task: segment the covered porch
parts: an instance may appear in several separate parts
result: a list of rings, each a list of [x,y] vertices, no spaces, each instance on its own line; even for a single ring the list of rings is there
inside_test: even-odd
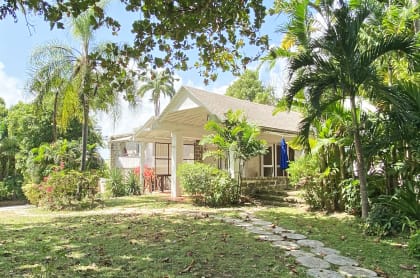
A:
[[[244,173],[245,177],[267,177],[286,176],[285,172],[279,168],[279,144],[282,137],[287,141],[295,136],[297,129],[296,115],[287,113],[280,117],[271,115],[274,107],[252,103],[187,87],[182,87],[158,118],[153,117],[134,133],[133,140],[139,143],[140,166],[142,173],[153,164],[156,178],[159,184],[159,189],[170,189],[171,197],[179,197],[182,193],[177,172],[178,166],[183,162],[192,163],[198,161],[214,165],[225,170],[227,163],[220,159],[208,158],[204,159],[203,154],[213,146],[199,146],[199,142],[208,132],[203,128],[208,120],[221,121],[228,110],[243,110],[249,121],[258,124],[261,130],[261,138],[268,142],[268,153],[263,156],[254,158],[247,162]],[[296,153],[289,148],[289,158],[294,159]],[[279,118],[282,122],[285,129],[279,128]],[[145,153],[153,147],[152,155]],[[154,156],[154,164],[149,158]],[[237,169],[228,169],[232,173]],[[293,129],[287,127],[291,125]]]

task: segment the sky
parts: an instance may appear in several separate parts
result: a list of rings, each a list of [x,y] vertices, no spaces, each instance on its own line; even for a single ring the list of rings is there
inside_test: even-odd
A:
[[[49,24],[43,21],[41,16],[28,16],[28,25],[24,17],[20,16],[17,23],[10,17],[0,21],[0,36],[2,40],[0,44],[0,97],[5,100],[7,108],[21,101],[27,102],[31,100],[31,95],[25,91],[25,83],[28,78],[29,60],[32,51],[37,47],[49,42],[62,42],[77,47],[69,29],[61,30],[50,30]],[[149,102],[149,98],[145,97],[141,104],[136,110],[129,109],[127,104],[122,101],[120,117],[114,122],[110,116],[103,114],[94,115],[105,139],[114,134],[128,133],[132,132],[134,128],[139,127],[153,114],[153,105]],[[119,3],[114,0],[107,9],[108,13],[120,22],[121,26],[118,36],[111,36],[111,30],[104,28],[98,31],[95,36],[98,42],[110,41],[125,42],[132,42],[133,36],[130,31],[132,21],[135,19],[136,15],[127,13]],[[175,85],[176,90],[182,85],[200,88],[212,92],[223,94],[229,86],[238,78],[227,72],[219,73],[218,79],[207,86],[203,84],[203,78],[198,74],[198,70],[190,70],[185,72],[176,72],[177,81]],[[261,30],[261,34],[270,34],[270,45],[278,45],[282,35],[275,32],[281,23],[282,18],[278,16],[272,16],[267,18]],[[280,90],[284,82],[284,68],[276,67],[272,71],[264,70],[260,72],[260,77],[266,85],[270,85]],[[163,99],[161,105],[162,111],[169,100]],[[258,65],[254,63],[248,68],[255,69]],[[273,1],[265,1],[267,6],[271,5]]]

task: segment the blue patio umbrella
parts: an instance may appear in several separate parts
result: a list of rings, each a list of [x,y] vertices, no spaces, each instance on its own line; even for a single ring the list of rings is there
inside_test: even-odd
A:
[[[289,167],[288,163],[289,163],[288,159],[287,148],[287,144],[284,138],[283,137],[280,143],[280,153],[279,157],[280,161],[280,169],[284,170],[288,168]]]

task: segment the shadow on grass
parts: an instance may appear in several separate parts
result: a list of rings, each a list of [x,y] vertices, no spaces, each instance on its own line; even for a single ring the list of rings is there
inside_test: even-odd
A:
[[[48,223],[30,225],[26,224],[0,226],[0,277],[176,277],[180,276],[187,277],[297,277],[291,272],[292,268],[298,272],[300,277],[304,276],[302,269],[294,265],[290,258],[286,258],[278,249],[274,249],[269,243],[256,241],[253,235],[233,226],[205,218],[194,218],[182,216],[169,216],[157,215],[150,217],[134,215],[108,215],[58,218]]]
[[[116,207],[139,208],[161,208],[179,206],[193,206],[192,201],[186,198],[171,199],[170,195],[166,194],[155,194],[151,195],[147,195],[135,196],[123,197],[111,198],[104,201],[104,206],[108,208]]]

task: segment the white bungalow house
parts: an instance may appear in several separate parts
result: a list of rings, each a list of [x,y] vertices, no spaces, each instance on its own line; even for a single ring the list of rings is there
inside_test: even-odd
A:
[[[136,129],[134,133],[111,137],[110,145],[111,151],[111,167],[117,167],[127,169],[139,168],[142,172],[147,168],[153,168],[158,182],[163,187],[167,184],[171,192],[171,196],[176,197],[181,195],[179,179],[176,174],[176,169],[181,162],[188,162],[201,161],[214,164],[221,168],[227,164],[223,161],[207,158],[203,160],[203,154],[209,146],[202,146],[198,144],[202,137],[208,133],[204,128],[205,123],[210,119],[222,121],[228,110],[242,110],[249,121],[259,126],[261,133],[260,137],[268,142],[268,153],[263,156],[254,158],[247,162],[243,173],[247,178],[258,177],[269,177],[284,176],[284,172],[279,165],[280,141],[283,137],[287,142],[297,135],[301,115],[296,112],[282,112],[272,115],[275,107],[251,102],[213,93],[190,87],[182,86],[158,118],[152,117],[141,127]],[[289,161],[299,154],[289,147]],[[231,173],[236,169],[229,169]]]

